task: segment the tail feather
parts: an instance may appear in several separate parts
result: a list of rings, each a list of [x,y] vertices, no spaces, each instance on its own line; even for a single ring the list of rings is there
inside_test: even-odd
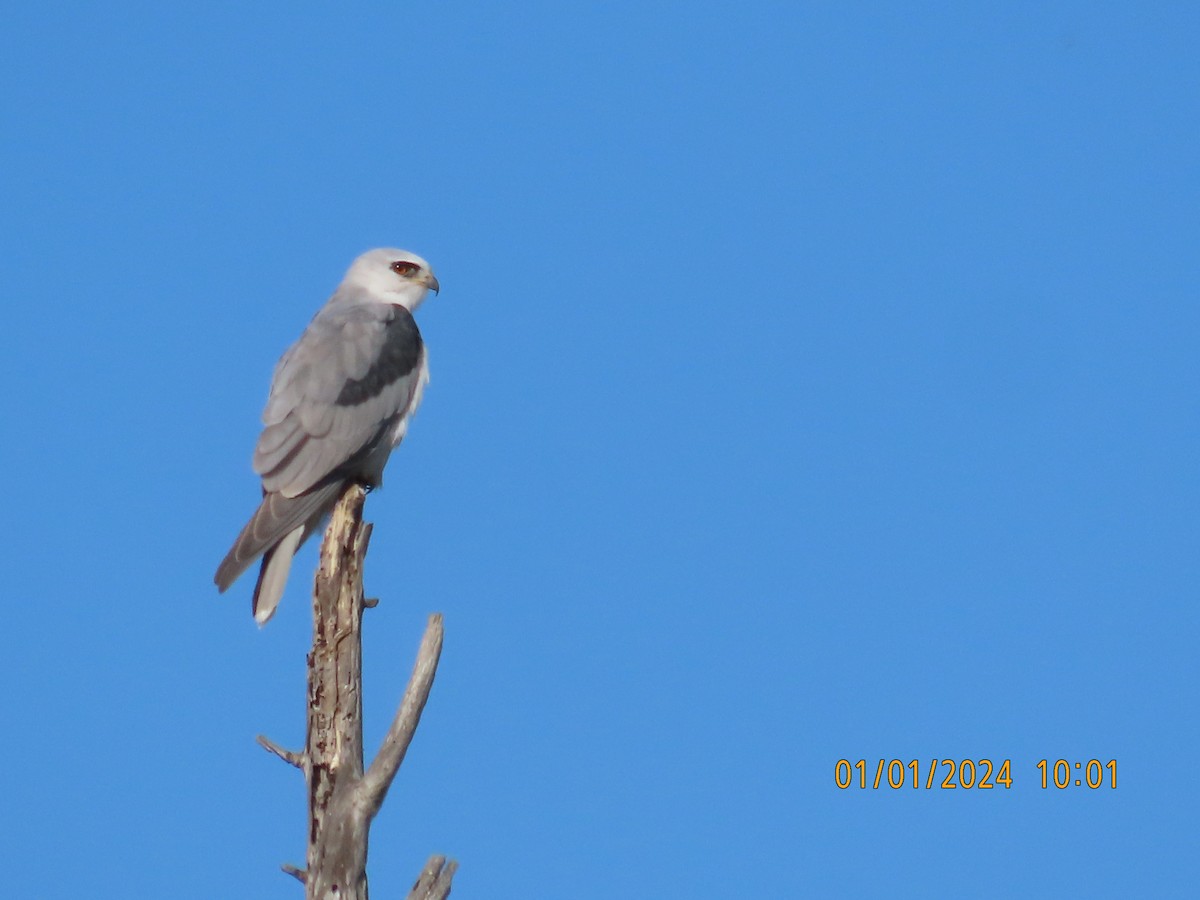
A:
[[[284,583],[291,558],[299,544],[311,533],[320,518],[330,510],[340,495],[345,483],[338,480],[320,486],[298,497],[290,498],[278,493],[269,493],[265,495],[259,507],[243,529],[217,570],[214,579],[219,591],[224,592],[258,557],[268,554],[260,580],[260,588],[271,560],[270,553],[286,540],[294,539],[295,544],[288,553],[278,553]]]
[[[286,535],[264,554],[258,580],[256,584],[252,602],[253,615],[257,623],[262,626],[271,618],[281,598],[286,585],[293,557],[306,534],[306,525],[300,525]]]

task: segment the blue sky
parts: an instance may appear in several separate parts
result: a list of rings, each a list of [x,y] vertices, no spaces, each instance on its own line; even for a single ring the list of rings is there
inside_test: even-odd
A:
[[[218,597],[211,573],[257,500],[249,459],[272,367],[360,251],[383,244],[410,247],[432,261],[444,290],[419,313],[434,376],[421,411],[367,511],[375,526],[366,588],[383,599],[367,620],[367,747],[373,751],[393,712],[429,611],[447,616],[443,665],[417,739],[372,834],[370,882],[378,897],[401,896],[431,851],[460,859],[455,897],[1183,896],[1196,882],[1198,388],[1200,13],[1185,4],[440,3],[192,4],[9,4],[0,57],[0,272],[6,285],[2,462],[9,478],[1,841],[13,897],[298,897],[278,864],[303,860],[304,792],[298,775],[253,744],[259,731],[288,746],[302,743],[311,546],[302,552],[278,617],[260,632],[249,617],[250,578]],[[833,766],[840,759],[1011,759],[1011,790],[838,790]],[[1117,760],[1117,789],[1041,790],[1037,760]]]

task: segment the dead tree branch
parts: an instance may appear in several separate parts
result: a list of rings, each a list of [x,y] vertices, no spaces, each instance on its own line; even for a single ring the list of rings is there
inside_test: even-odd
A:
[[[377,813],[395,776],[398,771],[413,737],[431,689],[441,651],[443,639],[442,615],[435,613],[429,617],[412,675],[390,728],[375,758],[366,772],[359,787],[360,800],[363,804],[362,812],[369,820]]]
[[[280,746],[263,735],[258,735],[256,738],[257,743],[265,749],[287,763],[303,770],[306,765],[306,759],[305,754],[288,750]]]
[[[427,862],[425,868],[409,894],[407,900],[444,900],[449,896],[451,888],[451,880],[457,868],[457,863],[442,856],[434,855]]]
[[[361,519],[366,490],[357,485],[347,488],[335,508],[323,540],[313,596],[313,646],[308,658],[308,721],[304,753],[289,751],[260,736],[261,746],[305,772],[309,797],[308,846],[305,871],[287,865],[284,869],[304,882],[306,900],[367,900],[366,865],[369,829],[403,760],[421,716],[435,676],[443,638],[442,616],[435,614],[430,617],[409,684],[379,753],[364,774],[362,726],[362,655],[361,630],[363,609],[375,603],[363,600],[362,571],[372,527]],[[447,898],[456,863],[433,855],[409,897],[424,900]]]

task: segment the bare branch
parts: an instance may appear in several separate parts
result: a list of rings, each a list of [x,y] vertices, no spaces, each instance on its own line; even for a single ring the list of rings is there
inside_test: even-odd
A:
[[[370,531],[361,518],[366,491],[359,485],[350,485],[336,504],[323,540],[313,596],[313,645],[309,655],[308,722],[305,751],[308,758],[309,813],[306,900],[366,900],[367,821],[351,813],[354,789],[362,773],[362,716],[361,673],[362,567]]]
[[[283,872],[294,877],[302,883],[306,883],[307,879],[307,875],[306,871],[291,864],[282,864],[281,868]]]
[[[402,763],[417,727],[435,677],[444,635],[442,614],[435,613],[430,616],[418,653],[413,671],[399,707],[382,745],[356,789],[356,803],[369,821],[378,811]]]
[[[286,751],[263,737],[258,740],[265,748],[304,770],[308,789],[309,826],[306,870],[284,868],[304,881],[306,900],[367,900],[366,869],[369,827],[384,799],[411,742],[434,679],[443,640],[442,616],[435,614],[430,617],[407,688],[383,745],[368,770],[364,773],[362,739],[362,616],[371,601],[363,600],[362,571],[372,526],[361,521],[365,492],[363,486],[350,485],[336,504],[323,540],[313,595],[313,644],[308,659],[308,723],[304,753]],[[440,900],[448,895],[456,864],[434,856],[422,874],[426,887],[421,900]]]
[[[301,752],[291,751],[281,747],[263,735],[257,735],[256,740],[259,745],[282,760],[302,770],[305,768],[306,758],[305,754]]]
[[[450,895],[452,878],[457,868],[457,861],[447,861],[445,857],[438,855],[433,855],[428,860],[423,871],[409,894],[407,900],[443,900]]]

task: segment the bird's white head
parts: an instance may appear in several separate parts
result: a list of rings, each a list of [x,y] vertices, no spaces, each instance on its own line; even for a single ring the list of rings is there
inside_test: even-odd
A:
[[[353,293],[364,292],[372,298],[379,301],[403,306],[411,312],[415,311],[430,290],[438,292],[439,284],[428,263],[421,257],[408,251],[394,248],[379,248],[367,252],[360,256],[352,263],[343,280],[339,292],[347,291]]]

